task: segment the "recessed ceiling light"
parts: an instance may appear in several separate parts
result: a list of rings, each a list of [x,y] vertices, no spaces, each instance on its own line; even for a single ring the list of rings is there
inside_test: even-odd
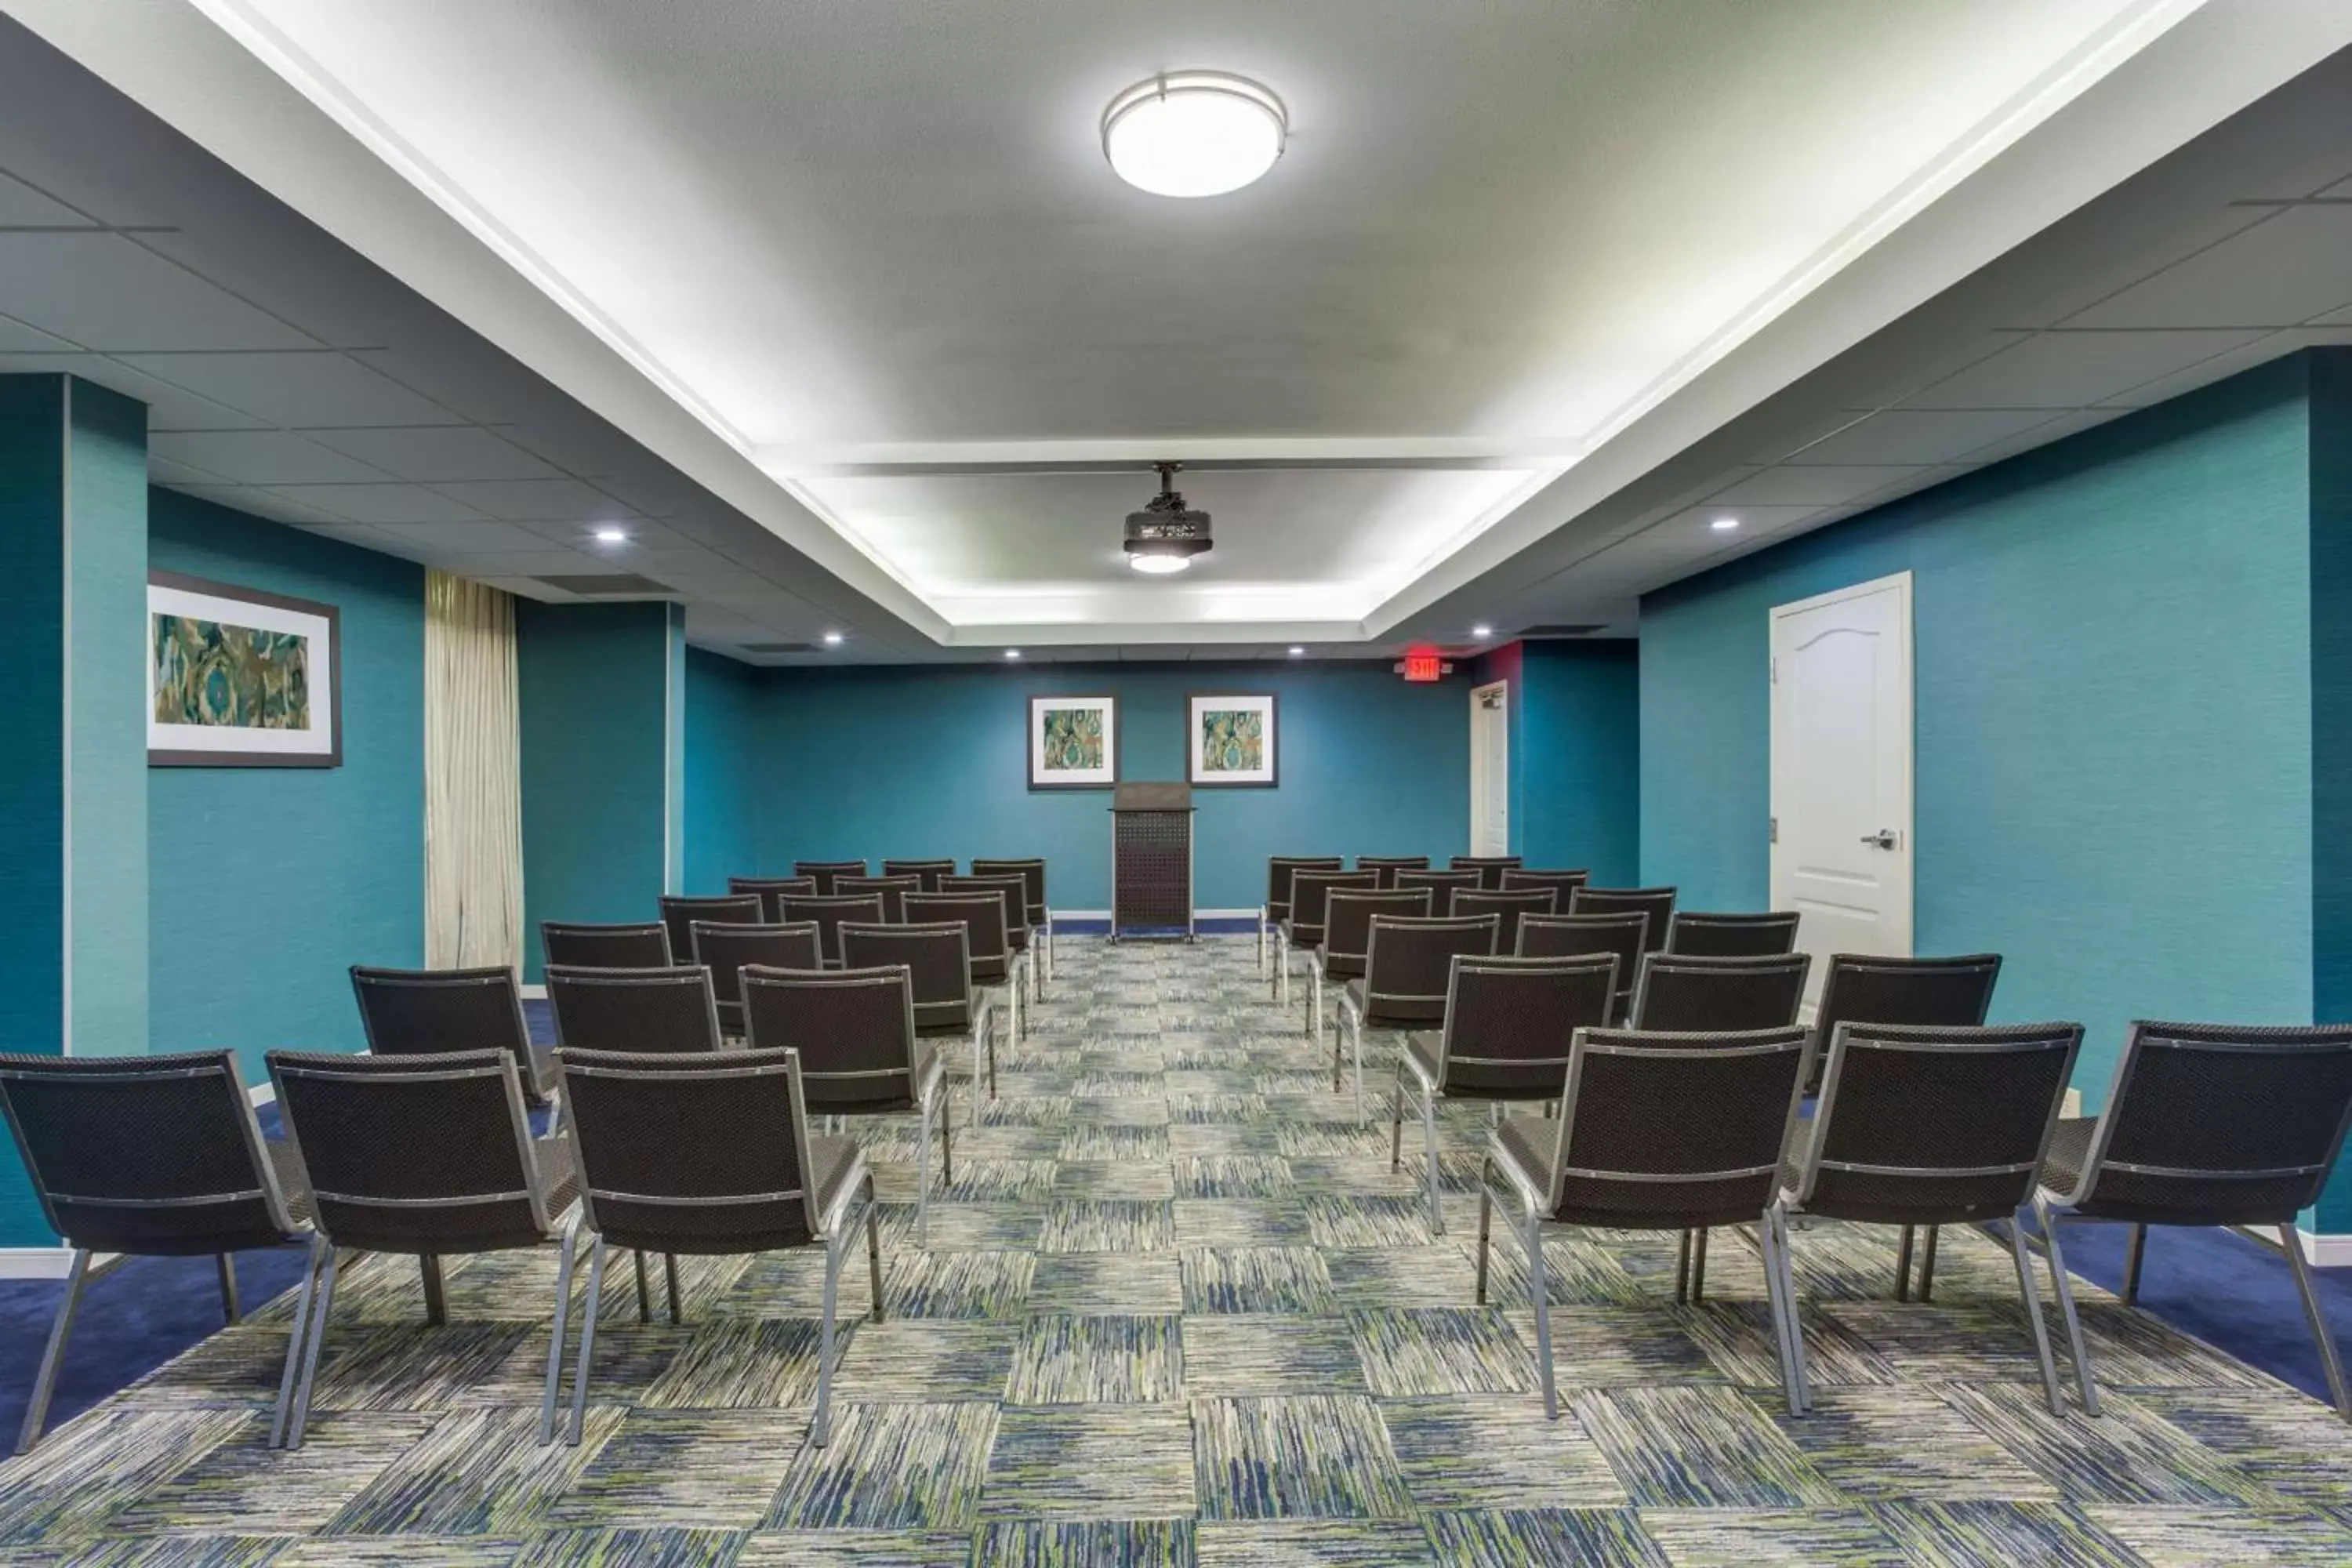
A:
[[[1019,659],[1022,656],[1021,650],[1017,648],[1005,648],[1003,656],[1007,659]]]
[[[1305,647],[1301,646],[1291,646],[1288,650],[1289,657],[1295,658],[1303,657],[1306,651]]]
[[[1474,626],[1471,629],[1472,637],[1482,639],[1489,637],[1493,635],[1493,629],[1491,626],[1483,623]]]
[[[1719,532],[1727,532],[1737,530],[1739,526],[1739,518],[1726,516],[1714,519],[1710,524],[1712,531]]]
[[[1131,553],[1127,557],[1130,567],[1137,572],[1150,574],[1171,574],[1187,570],[1192,563],[1189,556],[1151,553]]]
[[[607,544],[616,544],[625,542],[629,536],[625,530],[618,526],[605,525],[594,529],[593,536],[597,542]]]
[[[1160,74],[1118,94],[1106,110],[1101,125],[1102,144],[1108,162],[1122,179],[1149,193],[1177,197],[1202,197],[1240,189],[1264,175],[1283,153],[1288,130],[1286,109],[1271,90],[1245,79],[1216,71],[1191,70]]]
[[[837,631],[829,631],[823,634],[823,642],[829,647],[839,647],[844,641],[844,635]]]

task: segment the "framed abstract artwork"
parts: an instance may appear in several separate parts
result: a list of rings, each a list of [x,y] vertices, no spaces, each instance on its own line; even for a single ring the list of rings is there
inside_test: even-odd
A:
[[[1028,714],[1028,784],[1031,790],[1111,788],[1118,780],[1118,740],[1116,697],[1107,696],[1042,696],[1030,698]]]
[[[334,606],[163,572],[149,573],[145,649],[149,765],[155,766],[232,767],[337,767],[342,761],[340,675],[340,615]]]
[[[1274,693],[1248,695],[1192,695],[1189,699],[1189,779],[1193,787],[1274,787],[1278,784],[1277,702]]]

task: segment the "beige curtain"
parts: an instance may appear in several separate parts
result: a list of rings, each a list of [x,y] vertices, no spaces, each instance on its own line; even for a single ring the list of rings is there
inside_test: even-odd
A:
[[[425,645],[426,963],[434,967],[516,965],[521,959],[522,888],[520,817],[520,739],[513,600],[509,594],[451,574],[431,569],[427,574]]]

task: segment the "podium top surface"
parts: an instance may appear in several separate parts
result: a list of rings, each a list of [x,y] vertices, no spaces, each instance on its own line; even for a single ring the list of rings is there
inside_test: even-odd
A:
[[[1180,782],[1164,783],[1121,783],[1115,786],[1111,811],[1188,811],[1193,809],[1190,784]]]

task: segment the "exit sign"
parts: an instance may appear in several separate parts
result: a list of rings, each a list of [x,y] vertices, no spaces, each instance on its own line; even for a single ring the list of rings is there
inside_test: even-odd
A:
[[[1451,666],[1433,652],[1408,652],[1394,668],[1407,682],[1423,683],[1436,682],[1451,672]]]

